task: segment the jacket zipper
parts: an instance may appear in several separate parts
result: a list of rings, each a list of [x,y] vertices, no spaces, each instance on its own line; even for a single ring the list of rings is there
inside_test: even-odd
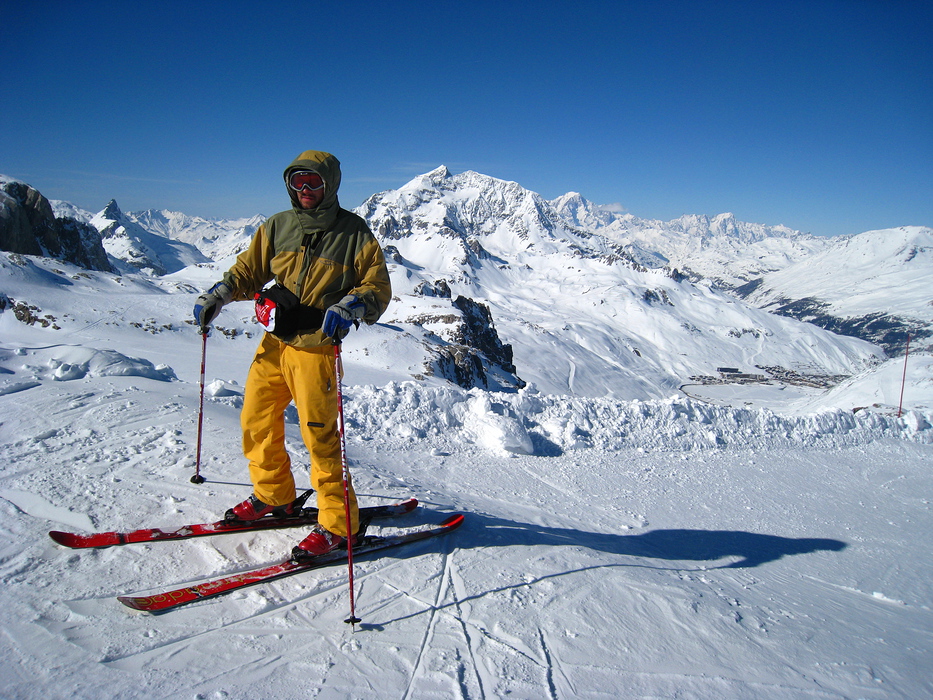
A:
[[[304,284],[306,277],[310,269],[314,251],[317,246],[312,246],[312,240],[316,234],[308,233],[304,235],[302,244],[304,250],[302,264],[300,269],[296,286],[296,295],[301,301]]]

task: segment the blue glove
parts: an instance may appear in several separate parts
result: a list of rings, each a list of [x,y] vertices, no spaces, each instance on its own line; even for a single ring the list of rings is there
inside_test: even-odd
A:
[[[347,335],[351,326],[365,315],[366,311],[365,305],[361,299],[353,295],[347,295],[339,302],[331,306],[326,310],[322,327],[322,332],[327,336],[339,341]]]
[[[233,294],[231,289],[223,282],[219,282],[214,285],[208,291],[197,298],[193,311],[195,320],[201,329],[206,329],[220,312],[223,306],[231,301]]]

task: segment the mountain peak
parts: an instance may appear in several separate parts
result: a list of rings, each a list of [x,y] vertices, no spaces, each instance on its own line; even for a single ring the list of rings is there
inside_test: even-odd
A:
[[[435,188],[441,186],[444,181],[452,177],[452,175],[446,166],[442,165],[433,170],[417,176],[401,187],[398,191],[405,191],[409,192]]]
[[[426,174],[422,177],[428,178],[433,180],[446,179],[452,176],[448,168],[444,165],[441,165]]]
[[[98,215],[103,218],[114,221],[119,221],[123,218],[123,214],[115,199],[111,199],[103,211]]]
[[[577,192],[570,191],[548,203],[561,215],[576,226],[590,230],[595,230],[609,225],[620,216],[625,213],[625,208],[620,204],[598,205],[591,202]]]

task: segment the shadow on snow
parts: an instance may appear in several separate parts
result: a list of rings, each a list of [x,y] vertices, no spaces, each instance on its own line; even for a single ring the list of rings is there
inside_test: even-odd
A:
[[[729,557],[740,557],[740,560],[714,568],[750,568],[791,555],[805,554],[820,551],[841,551],[848,545],[840,540],[821,538],[792,538],[744,531],[675,529],[653,530],[638,534],[597,533],[565,528],[548,527],[467,512],[460,532],[452,535],[454,546],[460,549],[485,548],[511,546],[570,546],[624,556],[633,556],[674,561],[710,562]]]
[[[803,554],[826,550],[841,551],[847,544],[838,540],[818,538],[791,538],[743,531],[671,529],[665,530],[653,530],[639,534],[624,534],[584,532],[572,529],[553,528],[469,514],[465,523],[476,536],[475,541],[466,543],[465,547],[520,545],[526,546],[545,545],[561,545],[582,547],[613,554],[677,561],[711,562],[728,557],[741,557],[740,560],[716,568],[743,568],[754,567],[790,555]]]
[[[841,551],[848,545],[840,540],[821,538],[793,538],[742,531],[673,529],[653,530],[639,534],[594,533],[572,529],[547,527],[472,513],[468,513],[460,531],[451,535],[450,546],[459,550],[516,546],[526,547],[545,546],[565,546],[624,556],[680,562],[714,562],[725,558],[740,557],[738,561],[711,567],[703,566],[702,570],[725,568],[752,568],[787,556],[826,551]],[[551,578],[585,570],[624,564],[602,564],[540,576],[534,580],[503,588],[523,587]],[[364,624],[361,629],[382,630],[382,624]],[[649,563],[638,561],[627,565],[654,568]],[[478,598],[497,591],[491,590],[470,598]],[[399,559],[408,556],[403,552],[397,552]]]

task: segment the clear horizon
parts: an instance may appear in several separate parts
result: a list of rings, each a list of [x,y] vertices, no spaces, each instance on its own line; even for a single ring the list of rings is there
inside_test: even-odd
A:
[[[272,214],[288,206],[281,171],[299,152],[312,148],[333,152],[344,165],[340,201],[347,209],[441,165],[517,182],[551,200],[571,190],[600,205],[616,204],[640,218],[670,220],[686,214],[734,213],[739,220],[788,227],[824,236],[909,225],[933,226],[933,61],[928,48],[933,5],[862,0],[782,3],[584,2],[500,5],[479,1],[466,6],[413,2],[394,5],[209,3],[151,5],[47,3],[41,15],[26,6],[7,7],[0,33],[0,58],[7,67],[0,80],[5,120],[0,172],[33,185],[45,195],[97,213],[113,198],[123,210],[168,209],[213,219]]]

